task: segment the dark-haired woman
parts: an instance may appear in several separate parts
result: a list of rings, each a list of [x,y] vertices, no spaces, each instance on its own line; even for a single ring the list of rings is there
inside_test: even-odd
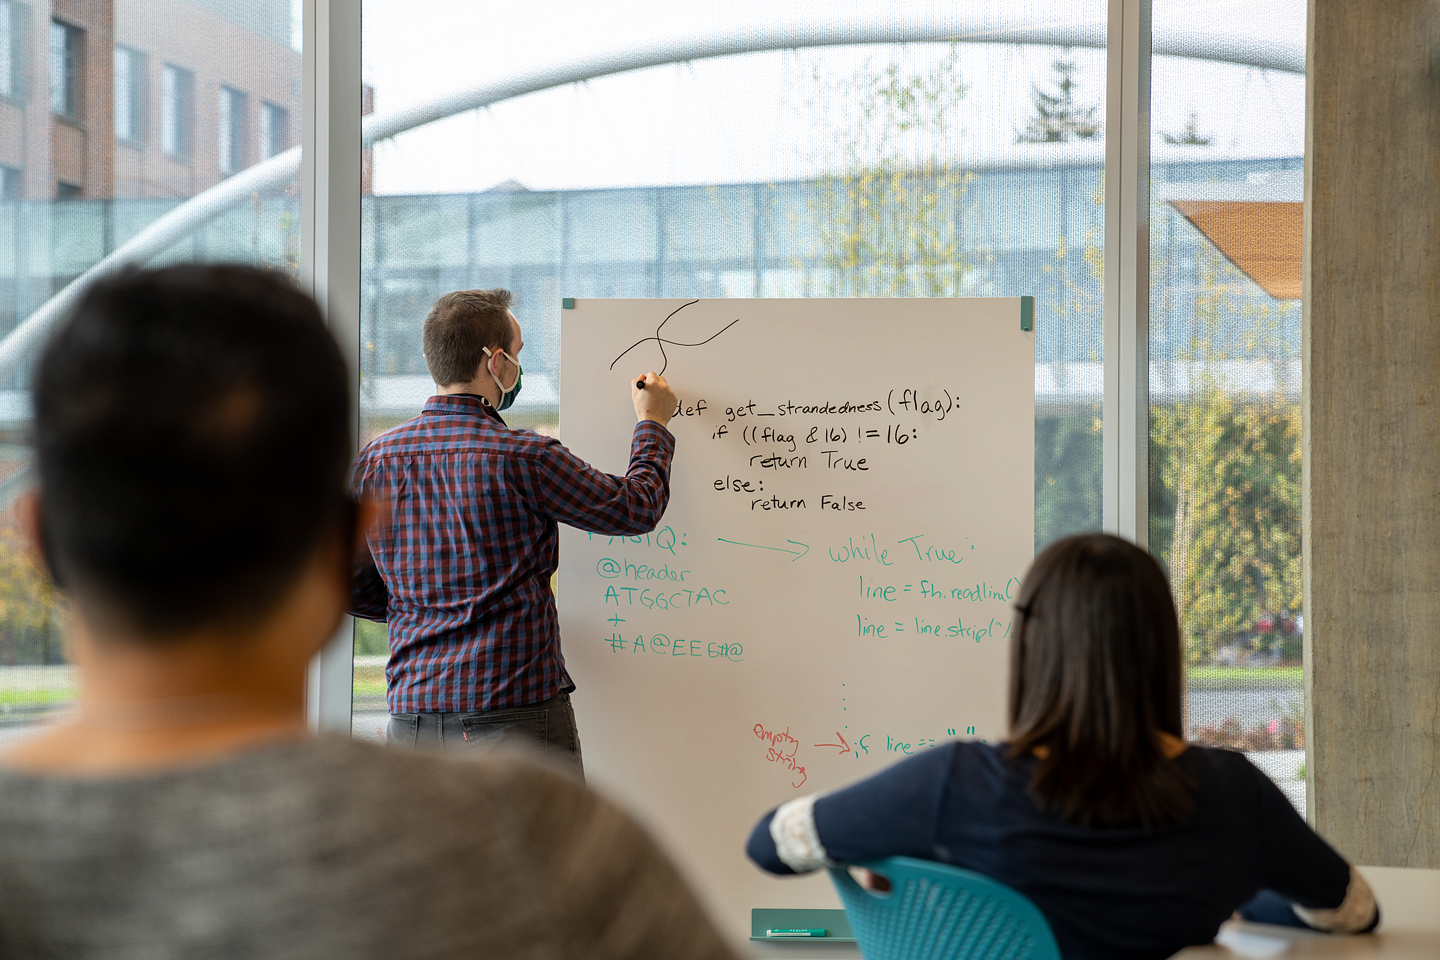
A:
[[[1043,552],[1030,569],[1018,599],[1009,691],[1010,738],[1006,744],[956,742],[932,748],[849,788],[790,801],[764,817],[749,838],[748,853],[761,868],[784,875],[849,861],[899,855],[945,862],[995,878],[1028,896],[1047,917],[1065,958],[1160,958],[1213,939],[1219,924],[1263,889],[1287,899],[1298,919],[1318,929],[1352,933],[1374,928],[1379,912],[1365,879],[1309,828],[1278,789],[1240,753],[1187,745],[1182,739],[1182,663],[1177,617],[1166,578],[1151,556],[1124,540],[1099,533],[1066,538]]]

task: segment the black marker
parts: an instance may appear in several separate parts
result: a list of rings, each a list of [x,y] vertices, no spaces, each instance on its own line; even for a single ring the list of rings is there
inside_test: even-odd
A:
[[[636,388],[641,390],[645,389],[646,383],[644,379],[638,379],[635,383]]]

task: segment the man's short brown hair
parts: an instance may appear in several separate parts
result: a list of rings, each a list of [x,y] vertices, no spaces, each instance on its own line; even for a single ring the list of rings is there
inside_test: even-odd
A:
[[[470,381],[486,359],[483,349],[500,347],[509,352],[512,346],[513,333],[508,312],[512,301],[511,291],[501,288],[484,290],[462,290],[445,294],[435,302],[425,319],[423,327],[423,350],[428,370],[438,386],[449,386]]]

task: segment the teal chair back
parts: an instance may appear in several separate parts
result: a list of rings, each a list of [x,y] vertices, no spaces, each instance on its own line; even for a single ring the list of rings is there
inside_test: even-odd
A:
[[[876,893],[861,888],[843,867],[830,870],[864,960],[1062,960],[1048,923],[1032,902],[1013,889],[979,874],[934,862],[905,857],[892,858],[854,863],[888,879],[892,886],[888,893]]]

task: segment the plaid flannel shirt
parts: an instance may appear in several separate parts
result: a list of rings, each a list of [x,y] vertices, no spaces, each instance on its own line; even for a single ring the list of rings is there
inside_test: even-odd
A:
[[[356,567],[350,611],[357,617],[388,622],[387,707],[392,714],[488,711],[538,702],[575,688],[563,663],[551,577],[558,565],[558,520],[596,534],[635,535],[653,530],[667,506],[674,435],[652,420],[635,427],[626,477],[605,474],[580,460],[556,439],[508,427],[490,406],[467,394],[430,397],[421,415],[378,436],[357,456],[352,482],[353,491],[390,507],[386,525],[367,534],[369,554]]]

